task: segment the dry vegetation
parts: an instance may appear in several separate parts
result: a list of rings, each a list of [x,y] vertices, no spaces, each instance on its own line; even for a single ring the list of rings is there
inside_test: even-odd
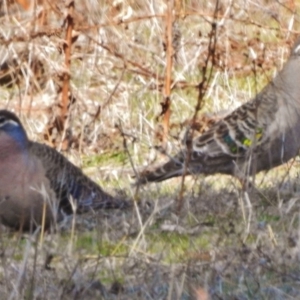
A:
[[[135,171],[164,159],[158,148],[173,154],[178,148],[187,124],[192,124],[198,130],[204,130],[216,119],[254,96],[284,63],[291,45],[299,34],[300,2],[295,0],[277,1],[260,0],[216,1],[193,0],[179,1],[125,1],[84,0],[68,1],[19,1],[5,0],[0,2],[0,83],[1,107],[13,110],[19,114],[31,138],[48,143],[60,150],[107,190],[138,201],[132,211],[104,211],[76,217],[76,227],[72,229],[72,219],[66,221],[57,233],[47,235],[41,240],[39,235],[21,236],[3,228],[1,232],[0,299],[285,299],[300,299],[300,244],[298,159],[288,164],[257,176],[255,189],[245,193],[234,178],[218,175],[205,177],[186,178],[184,191],[180,188],[181,178],[142,187],[137,191],[131,185],[131,176]],[[178,211],[178,201],[182,201],[182,209]]]

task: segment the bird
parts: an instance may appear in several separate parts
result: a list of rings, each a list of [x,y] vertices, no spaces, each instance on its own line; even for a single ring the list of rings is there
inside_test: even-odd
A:
[[[280,165],[297,156],[300,148],[300,37],[298,37],[293,46],[288,59],[274,78],[253,98],[219,120],[201,135],[193,131],[194,136],[189,145],[185,145],[173,156],[169,156],[168,161],[158,166],[149,167],[137,174],[135,185],[141,185],[152,182],[159,182],[174,177],[185,175],[212,175],[217,173],[231,175],[237,178],[247,186],[252,185],[248,178],[253,178],[259,171],[265,171]]]
[[[97,184],[83,173],[81,169],[76,166],[56,150],[44,144],[32,141],[28,138],[27,134],[19,118],[13,112],[6,110],[0,110],[0,223],[12,229],[24,232],[28,231],[32,232],[40,227],[46,230],[51,229],[56,222],[60,222],[65,216],[74,213],[83,213],[92,210],[105,209],[126,208],[130,206],[130,202],[126,200],[116,198],[106,192]]]

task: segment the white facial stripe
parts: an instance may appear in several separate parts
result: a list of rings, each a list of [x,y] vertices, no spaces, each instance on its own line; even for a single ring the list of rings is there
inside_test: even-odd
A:
[[[2,127],[6,125],[6,124],[10,124],[16,127],[19,127],[19,123],[13,120],[9,119],[7,119],[3,121],[0,119],[0,127]]]

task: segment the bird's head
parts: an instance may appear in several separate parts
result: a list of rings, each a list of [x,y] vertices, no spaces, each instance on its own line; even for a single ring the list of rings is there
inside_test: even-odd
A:
[[[0,110],[0,139],[2,134],[6,134],[5,135],[10,137],[11,138],[22,147],[26,148],[28,140],[26,132],[18,117],[13,113],[9,111],[5,110]]]

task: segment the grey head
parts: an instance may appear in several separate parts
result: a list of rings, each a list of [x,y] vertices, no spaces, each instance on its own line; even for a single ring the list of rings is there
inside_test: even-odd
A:
[[[0,110],[0,222],[12,228],[19,229],[23,231],[33,230],[44,222],[43,226],[47,229],[55,222],[60,220],[64,214],[69,214],[74,212],[70,200],[72,200],[76,208],[76,213],[82,213],[90,210],[94,210],[106,208],[125,208],[130,206],[129,202],[114,197],[105,192],[102,188],[89,178],[77,167],[61,154],[54,149],[46,145],[30,141],[27,137],[26,132],[18,117],[12,112],[5,110]],[[43,217],[44,212],[46,214],[44,219]]]

